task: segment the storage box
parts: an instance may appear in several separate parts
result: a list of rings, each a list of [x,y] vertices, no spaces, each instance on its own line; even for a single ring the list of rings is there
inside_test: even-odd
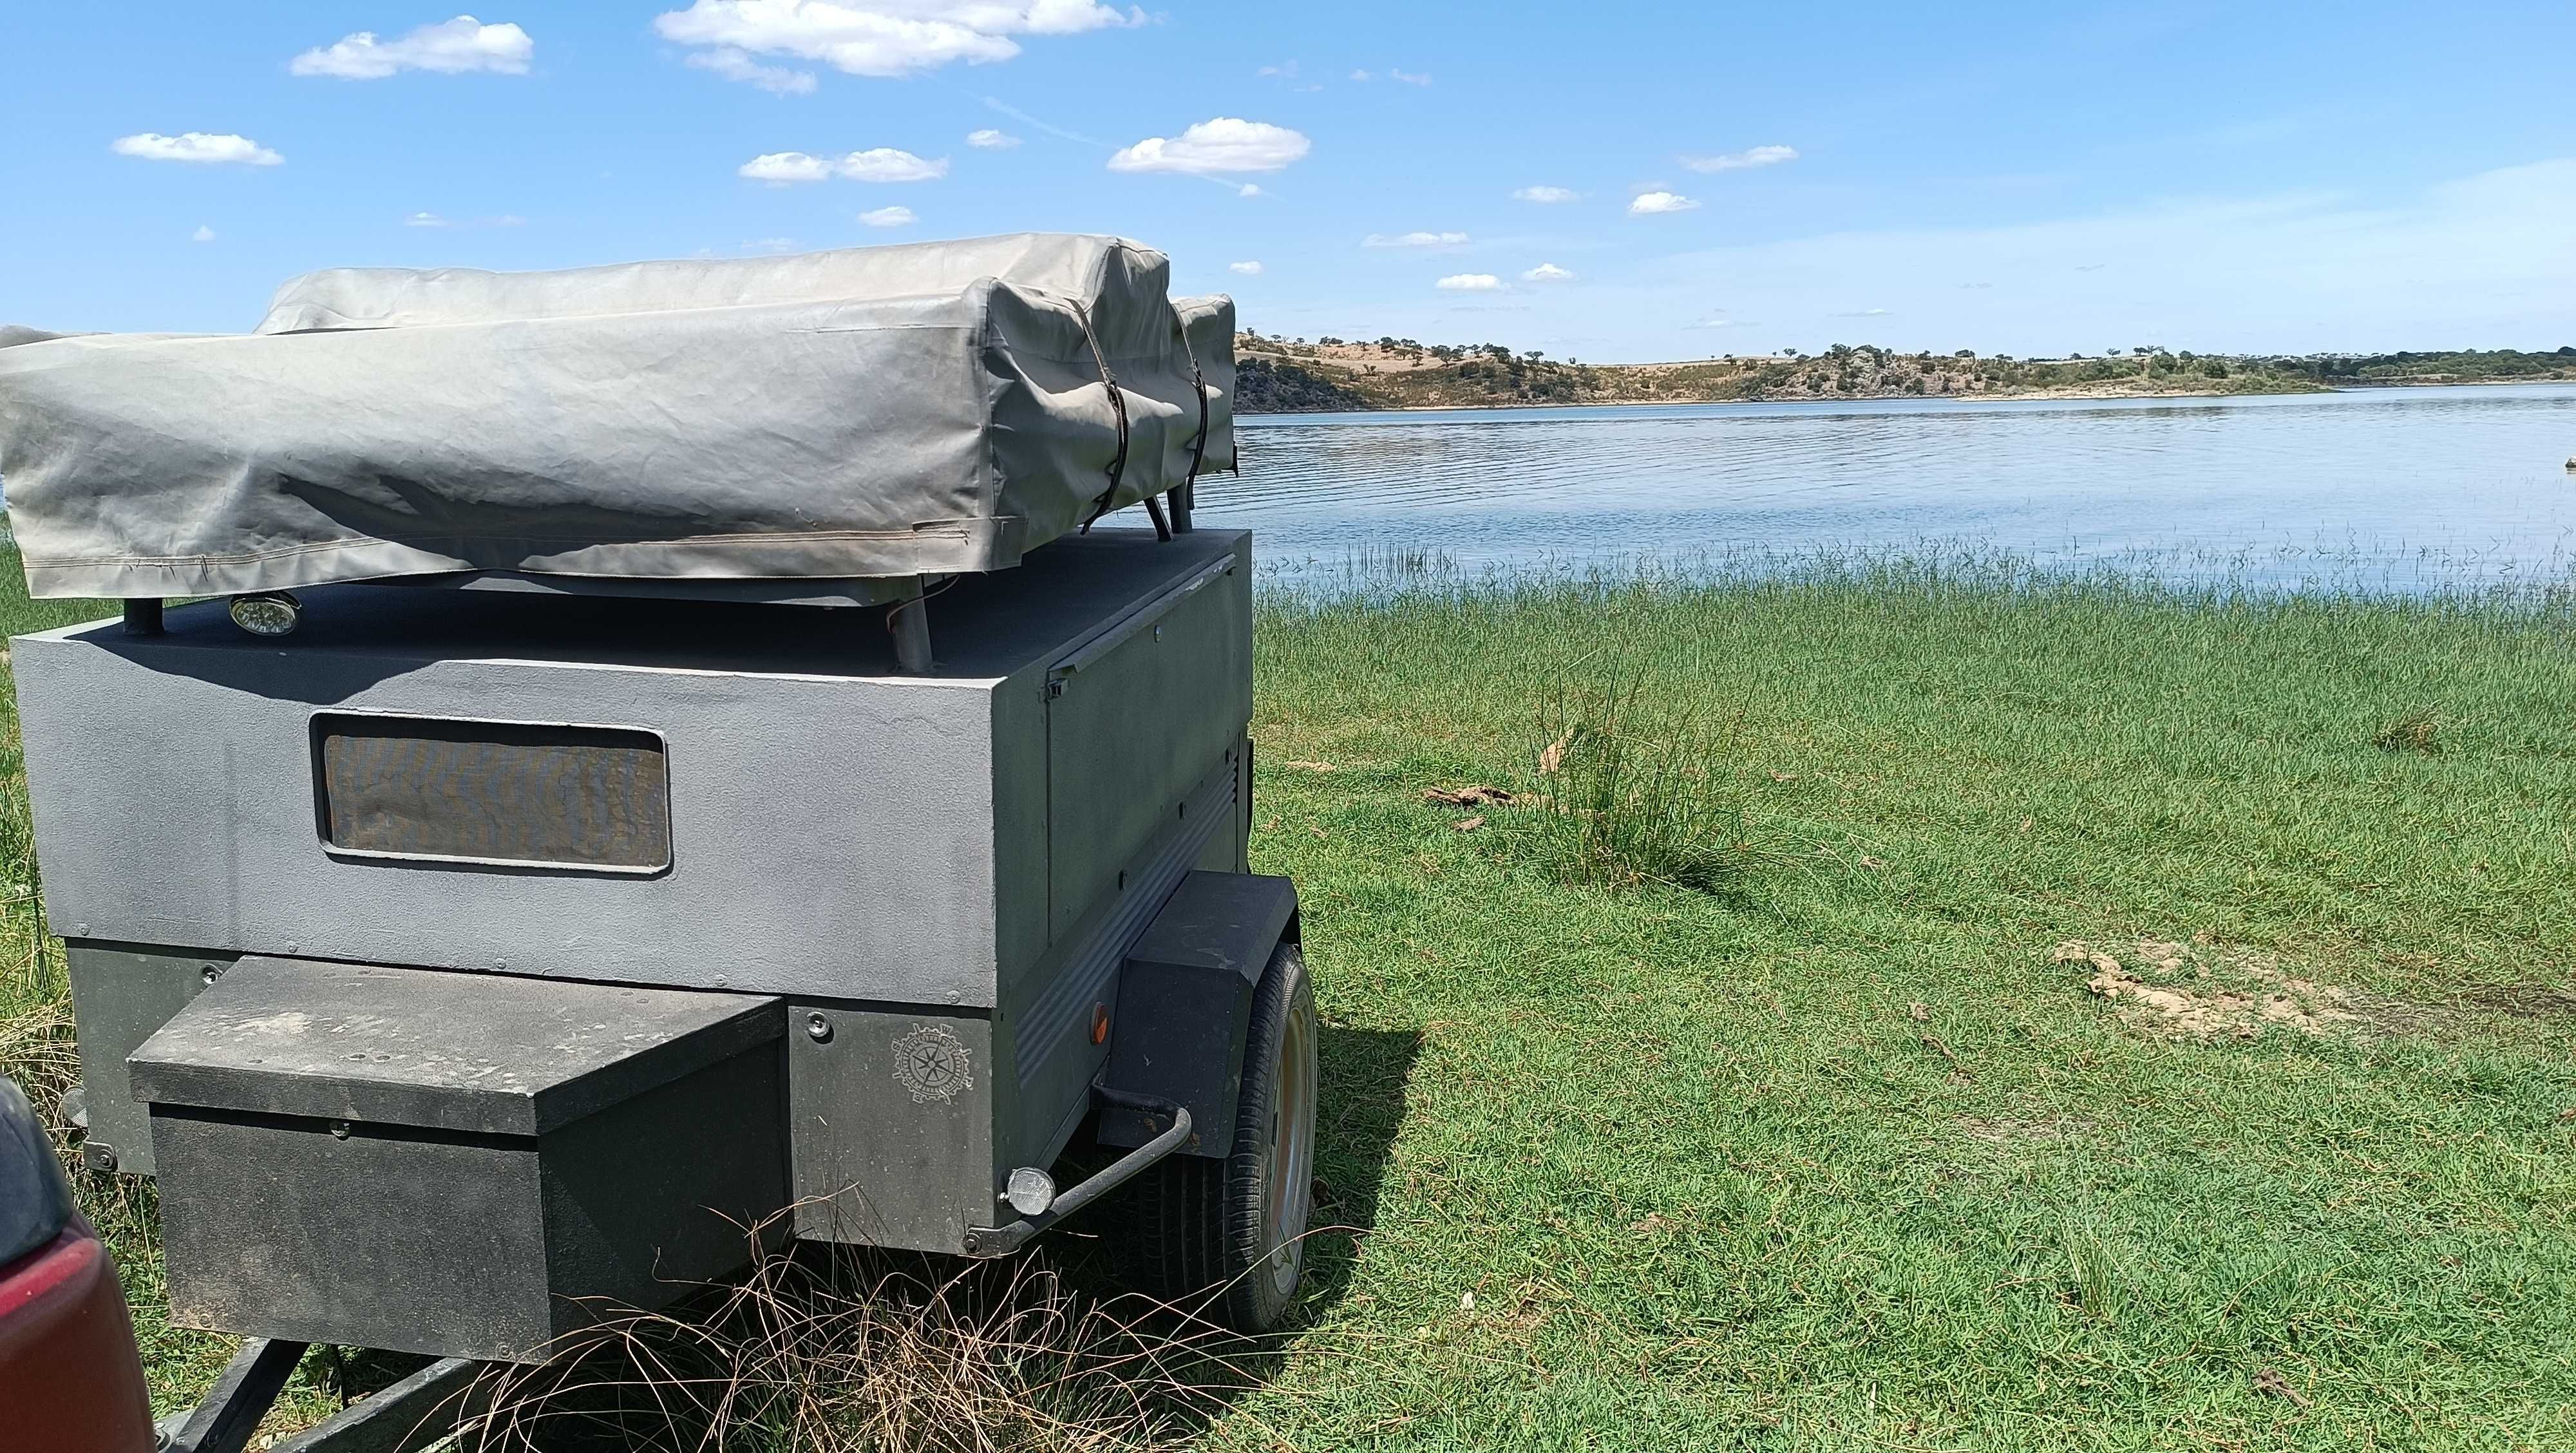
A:
[[[174,1323],[240,1334],[487,1359],[537,1360],[551,1341],[609,1309],[661,1307],[747,1260],[750,1227],[785,1206],[786,1167],[781,1004],[774,998],[256,957],[242,959],[140,1047],[128,1063],[136,1096],[150,1105]]]
[[[1081,1127],[1111,1047],[1093,1037],[1128,951],[1190,871],[1247,869],[1252,575],[1248,535],[1100,529],[1035,550],[1019,569],[962,579],[929,602],[938,666],[929,676],[897,672],[881,611],[706,601],[586,598],[414,585],[339,585],[304,592],[302,625],[283,640],[245,634],[214,600],[169,609],[162,636],[130,636],[114,620],[18,637],[13,658],[49,921],[67,937],[99,1161],[153,1170],[143,1117],[124,1096],[124,1058],[236,957],[266,955],[430,970],[441,985],[509,977],[780,997],[787,1002],[792,1189],[803,1235],[954,1254],[993,1217],[1013,1168],[1050,1165]],[[919,1097],[898,1070],[925,1036],[959,1067],[947,1094]]]

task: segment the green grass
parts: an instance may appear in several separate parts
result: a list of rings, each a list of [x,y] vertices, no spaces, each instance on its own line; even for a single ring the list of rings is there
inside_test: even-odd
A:
[[[2576,1153],[2571,1153],[2576,744],[2576,661],[2564,605],[2231,601],[2104,583],[2062,588],[1901,568],[1676,589],[1472,589],[1311,608],[1275,599],[1259,620],[1257,865],[1298,877],[1328,1037],[1324,1176],[1368,1233],[1351,1265],[1327,1271],[1301,1355],[1222,1432],[1241,1445],[1379,1445],[1830,1448],[2563,1447],[2576,1442]],[[1542,811],[1428,806],[1423,788],[1531,782],[1551,692],[1620,679],[1675,712],[1731,723],[1729,773],[1769,861],[1721,893],[1567,885]],[[2363,1012],[2337,1028],[2195,1042],[2127,1023],[2054,950],[2198,936],[2221,956],[2343,991]]]
[[[49,1119],[62,1093],[78,1079],[61,942],[48,935],[35,894],[37,877],[14,686],[0,694],[0,1072],[18,1080]],[[68,1137],[62,1143],[83,1209],[113,1249],[127,1290],[157,1413],[191,1405],[206,1391],[238,1345],[238,1340],[170,1327],[158,1251],[156,1203],[150,1183],[98,1175],[77,1168]],[[113,615],[114,605],[92,600],[31,600],[15,549],[0,544],[0,634],[14,635]],[[291,1388],[270,1428],[300,1426],[314,1421],[338,1403],[322,1386],[321,1357],[314,1358],[311,1375]]]
[[[1817,568],[1706,586],[1476,585],[1322,604],[1272,596],[1258,617],[1256,866],[1297,876],[1325,1028],[1321,1219],[1359,1229],[1318,1234],[1306,1329],[1201,1438],[1216,1448],[2550,1449],[2576,1445],[2576,840],[2576,652],[2567,602],[2235,600],[2105,581],[2057,586],[1992,570]],[[2320,1028],[2179,1037],[2087,990],[2100,951],[2160,993],[2282,993],[2320,1011]],[[221,1344],[159,1327],[148,1267],[149,1200],[110,1207],[165,1402],[210,1380]],[[1539,754],[1614,698],[1644,763],[1606,797],[1567,788],[1580,748],[1543,773]],[[10,1011],[43,1016],[61,984],[23,895],[7,918]],[[1423,792],[1479,784],[1547,795],[1544,805],[1443,807]],[[26,880],[22,799],[10,794],[9,873]],[[1566,845],[1606,811],[1606,847]]]

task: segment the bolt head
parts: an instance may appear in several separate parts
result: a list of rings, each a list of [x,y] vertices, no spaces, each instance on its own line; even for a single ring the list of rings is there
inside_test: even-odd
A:
[[[809,1014],[806,1024],[806,1031],[810,1039],[817,1043],[829,1043],[834,1035],[834,1027],[824,1014],[816,1012]]]

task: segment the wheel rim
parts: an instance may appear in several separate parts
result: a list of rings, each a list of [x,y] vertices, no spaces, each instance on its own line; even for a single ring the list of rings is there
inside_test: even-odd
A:
[[[1268,1183],[1265,1198],[1266,1272],[1281,1295],[1293,1294],[1302,1267],[1302,1236],[1310,1210],[1317,1071],[1315,1028],[1312,1012],[1301,1003],[1284,1024],[1274,1079],[1277,1091],[1272,1108]]]

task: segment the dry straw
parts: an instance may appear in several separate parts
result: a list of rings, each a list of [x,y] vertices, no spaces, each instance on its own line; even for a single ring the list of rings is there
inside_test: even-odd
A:
[[[782,1243],[793,1210],[753,1230],[754,1264],[739,1280],[707,1287],[667,1314],[605,1309],[593,1326],[562,1339],[542,1366],[496,1368],[479,1382],[461,1443],[482,1453],[544,1453],[593,1448],[666,1453],[998,1453],[998,1449],[1066,1453],[1167,1446],[1189,1435],[1255,1383],[1275,1344],[1237,1335],[1185,1307],[1133,1294],[1091,1295],[1035,1254],[999,1263],[966,1263],[840,1246]]]

